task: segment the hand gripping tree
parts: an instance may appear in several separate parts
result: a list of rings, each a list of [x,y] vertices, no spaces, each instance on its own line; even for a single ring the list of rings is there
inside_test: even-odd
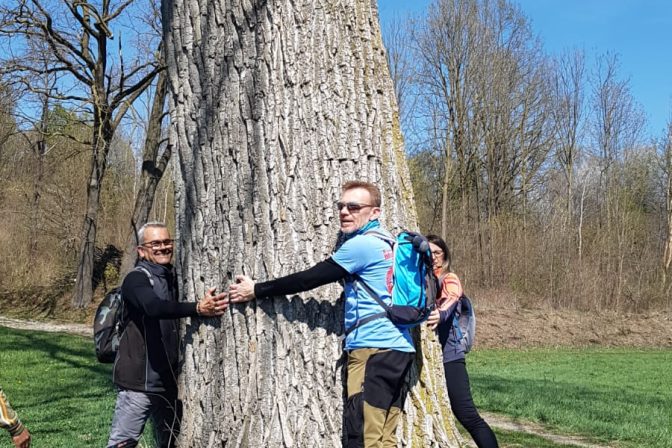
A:
[[[344,180],[361,179],[377,182],[383,193],[384,220],[389,228],[416,227],[412,190],[406,166],[394,94],[382,44],[375,2],[368,0],[165,0],[163,6],[164,40],[167,58],[172,123],[170,137],[178,155],[179,171],[177,182],[179,257],[182,291],[187,297],[202,296],[207,284],[227,286],[235,273],[245,273],[260,281],[310,267],[330,255],[338,226],[338,215],[333,206]],[[339,287],[332,284],[299,296],[268,298],[233,306],[228,314],[207,324],[195,321],[184,327],[185,354],[180,381],[184,408],[180,447],[341,447],[344,392],[341,354],[342,312]],[[398,436],[405,446],[459,446],[445,392],[439,348],[425,336],[409,379],[410,390]]]

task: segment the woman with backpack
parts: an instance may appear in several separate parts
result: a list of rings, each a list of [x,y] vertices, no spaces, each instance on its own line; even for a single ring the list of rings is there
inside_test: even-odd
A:
[[[463,290],[459,278],[451,271],[451,258],[448,246],[443,239],[436,235],[427,235],[432,255],[435,274],[442,284],[436,307],[426,322],[431,330],[438,328],[439,338],[443,351],[443,360],[446,383],[452,411],[457,419],[469,433],[479,448],[495,448],[499,446],[492,430],[479,414],[473,402],[465,360],[465,349],[462,345],[453,324],[454,317],[462,312],[462,300]]]

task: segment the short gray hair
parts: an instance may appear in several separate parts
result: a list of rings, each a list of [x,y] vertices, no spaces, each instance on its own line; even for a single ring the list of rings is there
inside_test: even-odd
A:
[[[146,229],[149,228],[167,228],[166,224],[162,222],[158,221],[150,221],[152,222],[148,222],[141,227],[137,232],[138,244],[140,244],[144,243],[144,234]]]

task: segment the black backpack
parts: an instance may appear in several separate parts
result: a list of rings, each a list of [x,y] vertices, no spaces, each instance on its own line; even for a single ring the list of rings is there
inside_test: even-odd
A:
[[[105,296],[97,308],[93,325],[94,341],[96,356],[99,362],[104,363],[114,363],[121,338],[126,325],[124,302],[121,291],[121,287],[116,287],[105,294]],[[150,272],[144,268],[139,266],[134,268],[134,271],[140,271],[146,273],[152,287],[154,283]]]

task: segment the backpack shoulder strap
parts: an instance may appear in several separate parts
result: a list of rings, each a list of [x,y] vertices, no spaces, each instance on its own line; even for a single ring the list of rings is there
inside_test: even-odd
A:
[[[377,319],[387,317],[387,312],[380,312],[359,320],[349,328],[345,330],[344,335],[346,337],[353,331],[357,328],[367,323]]]
[[[388,232],[383,230],[377,229],[373,229],[365,232],[364,235],[371,235],[379,239],[384,241],[393,247],[397,240]]]
[[[344,336],[346,337],[357,328],[365,324],[374,320],[387,317],[389,307],[371,287],[358,275],[355,274],[350,276],[350,281],[357,284],[361,285],[367,292],[383,309],[383,311],[378,313],[373,314],[357,321],[350,328],[345,329]],[[363,233],[366,235],[371,235],[389,244],[393,250],[396,240],[388,232],[377,229],[373,229]]]
[[[462,335],[460,339],[460,343],[465,353],[469,353],[473,345],[475,339],[476,323],[476,317],[471,299],[463,293],[460,299],[460,311],[461,315],[459,324]]]
[[[153,288],[154,285],[154,282],[152,274],[145,268],[141,266],[136,266],[133,270],[133,271],[142,272],[148,277],[150,284]]]
[[[468,324],[465,324],[475,318],[474,317],[473,306],[468,296],[463,293],[459,298],[453,314],[453,325],[458,334],[458,339],[462,338],[467,330]]]
[[[462,294],[459,299],[459,300],[461,307],[461,312],[464,314],[473,315],[473,307],[472,303],[470,299],[466,294],[462,293]]]
[[[122,299],[120,306],[120,311],[121,311],[119,323],[120,327],[125,331],[126,325],[128,318],[128,312],[125,304],[126,300],[123,296],[121,286],[117,288]],[[154,286],[154,280],[152,275],[149,270],[144,267],[140,266],[135,266],[131,272],[143,272],[147,277],[152,287]]]
[[[389,307],[371,287],[358,275],[355,274],[353,277],[353,281],[361,285],[378,304],[386,311]]]
[[[360,276],[355,274],[356,275],[352,275],[352,282],[361,285],[378,304],[383,308],[383,312],[376,313],[356,321],[351,327],[345,329],[344,336],[346,337],[355,329],[367,323],[380,318],[386,318],[388,315],[388,311],[390,306],[385,303],[379,296]]]

